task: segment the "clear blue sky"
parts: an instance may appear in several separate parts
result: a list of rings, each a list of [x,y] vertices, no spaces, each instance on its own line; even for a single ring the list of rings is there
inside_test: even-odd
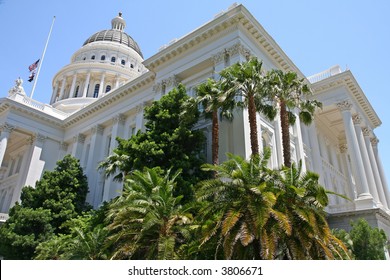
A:
[[[95,32],[110,28],[111,19],[121,11],[127,23],[126,32],[134,38],[140,46],[145,59],[158,52],[159,47],[174,39],[182,36],[210,20],[219,12],[228,8],[235,1],[225,0],[204,0],[188,1],[168,0],[164,1],[86,0],[51,1],[45,0],[0,0],[0,56],[1,60],[0,97],[6,96],[8,91],[14,84],[14,80],[19,76],[23,79],[25,91],[29,94],[33,85],[27,82],[28,74],[27,67],[41,56],[53,17],[57,16],[34,95],[35,99],[48,103],[52,92],[52,78],[61,68],[69,63],[71,55],[82,46],[83,42]],[[294,1],[284,0],[263,1],[259,0],[244,0],[237,3],[242,3],[257,19],[304,74],[308,76],[322,71],[338,63],[344,70],[347,66],[354,75],[383,123],[375,132],[380,141],[379,145],[382,161],[386,169],[388,182],[390,183],[390,134],[389,77],[388,67],[390,63],[390,1],[386,0],[326,0],[298,0]]]

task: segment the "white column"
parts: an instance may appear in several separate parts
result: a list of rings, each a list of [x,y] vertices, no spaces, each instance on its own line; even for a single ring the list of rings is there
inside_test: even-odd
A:
[[[71,154],[72,156],[77,158],[77,159],[81,160],[82,155],[83,147],[85,141],[85,137],[83,134],[79,134],[75,136],[74,135],[73,140],[72,152]]]
[[[372,146],[374,151],[375,157],[382,183],[383,189],[385,193],[387,201],[388,206],[390,207],[390,193],[389,191],[385,173],[383,167],[379,154],[378,149],[378,145],[379,141],[376,137],[371,139]]]
[[[72,97],[73,97],[75,89],[75,87],[77,79],[77,74],[76,72],[73,76],[73,78],[70,91],[69,94],[70,99]]]
[[[23,167],[21,170],[20,174],[22,174],[19,179],[11,201],[10,207],[12,207],[15,203],[20,198],[21,190],[24,186],[30,186],[35,187],[36,182],[40,179],[44,169],[45,161],[41,160],[41,156],[47,136],[37,133],[28,138],[28,145],[29,147],[25,156],[22,163]]]
[[[51,100],[50,104],[52,104],[56,102],[57,102],[57,94],[59,86],[59,82],[58,79],[55,83],[55,87],[54,87]]]
[[[363,133],[366,147],[368,152],[369,159],[371,164],[372,171],[374,176],[375,184],[376,187],[378,192],[380,201],[385,208],[389,209],[389,206],[387,202],[385,191],[383,187],[379,172],[378,166],[376,161],[373,149],[371,143],[370,138],[371,130],[367,127],[363,129]]]
[[[115,80],[115,89],[119,87],[119,80],[120,76],[118,75],[116,75]]]
[[[59,100],[62,100],[63,98],[65,88],[66,80],[66,76],[64,76],[62,80],[61,88],[60,91]]]
[[[282,150],[283,152],[282,141],[281,127],[280,118],[280,114],[278,109],[278,112],[274,122],[275,140],[276,147],[277,153],[278,163],[278,167],[281,167],[284,163],[283,155]]]
[[[364,174],[366,177],[370,193],[373,197],[375,202],[377,202],[379,208],[383,205],[380,203],[379,196],[377,190],[375,186],[375,182],[374,177],[371,166],[370,161],[367,150],[364,140],[361,126],[360,125],[362,122],[360,115],[354,115],[353,117],[353,121],[355,129],[355,131],[359,146],[363,164],[365,170]]]
[[[301,124],[300,122],[298,110],[296,108],[295,113],[296,118],[295,127],[296,135],[295,139],[295,143],[298,157],[298,161],[301,160],[302,164],[302,171],[305,172],[306,172],[307,169],[306,164],[304,150],[303,141],[302,139],[303,137],[301,129]]]
[[[8,142],[9,136],[10,138],[10,134],[15,128],[15,127],[6,123],[1,126],[0,127],[1,130],[0,135],[0,166],[1,168],[2,164],[5,154]]]
[[[311,151],[313,167],[314,169],[313,171],[320,175],[319,181],[321,185],[324,185],[323,171],[322,162],[318,140],[317,133],[314,121],[310,124],[310,125],[308,129],[309,133],[309,139]]]
[[[124,137],[123,133],[124,131],[124,126],[126,119],[125,115],[121,114],[117,114],[112,120],[113,125],[111,134],[110,153],[109,151],[110,155],[115,148],[116,148],[118,144],[116,140],[116,137]],[[114,176],[110,176],[110,177],[106,179],[105,186],[103,192],[103,201],[107,201],[113,198],[118,195],[118,194],[122,189],[122,183],[113,180]]]
[[[358,142],[353,124],[351,110],[353,104],[348,101],[344,101],[336,104],[342,113],[349,153],[351,158],[351,163],[358,193],[358,197],[356,201],[359,202],[359,208],[372,208],[372,197],[369,191],[367,180],[365,175],[365,171],[361,156]],[[363,204],[360,202],[364,200],[368,202]]]
[[[137,111],[136,117],[136,121],[135,119],[136,125],[136,131],[140,130],[143,131],[144,129],[143,125],[144,115],[143,117],[144,109],[144,104],[140,105],[139,104],[136,108],[136,113]]]
[[[88,177],[88,183],[90,187],[90,191],[87,196],[87,200],[90,201],[92,206],[97,207],[102,201],[102,191],[99,187],[97,183],[98,175],[97,166],[99,161],[102,154],[102,138],[104,127],[100,125],[95,125],[91,130],[91,137],[90,148],[88,156],[86,169],[86,173]]]
[[[103,72],[101,78],[100,85],[99,89],[98,96],[101,97],[104,91],[105,77],[105,72]]]
[[[91,73],[89,72],[88,71],[87,76],[85,82],[83,93],[83,97],[82,95],[83,98],[87,97],[87,94],[89,86],[90,79]]]
[[[356,186],[353,181],[352,178],[352,169],[350,163],[348,159],[347,151],[348,149],[346,144],[340,144],[339,147],[341,159],[342,169],[343,167],[343,173],[346,178],[347,184],[345,187],[345,194],[351,199],[356,199],[357,197],[357,193]]]

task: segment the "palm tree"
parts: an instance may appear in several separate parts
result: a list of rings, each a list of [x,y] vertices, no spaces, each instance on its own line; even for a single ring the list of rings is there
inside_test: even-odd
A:
[[[333,194],[335,193],[325,190],[318,182],[319,175],[309,172],[302,174],[301,164],[297,165],[293,164],[290,168],[284,167],[281,170],[274,172],[274,186],[277,190],[277,200],[273,208],[285,215],[290,225],[289,230],[285,231],[286,227],[281,228],[279,221],[269,218],[268,223],[265,227],[268,239],[275,243],[273,246],[268,246],[264,256],[268,259],[341,259],[350,258],[349,252],[344,243],[334,236],[327,222],[326,217],[325,208],[328,204],[328,194]]]
[[[115,249],[112,258],[117,259],[173,259],[178,258],[176,253],[179,246],[185,241],[188,234],[186,227],[191,221],[192,217],[188,210],[180,204],[181,196],[177,197],[173,197],[173,190],[175,186],[175,181],[180,172],[178,172],[171,177],[168,171],[165,176],[160,175],[161,171],[157,168],[151,169],[146,168],[144,172],[136,170],[125,180],[123,195],[110,205],[107,218],[110,223],[108,226],[111,234],[108,240],[110,246]]]
[[[256,113],[260,111],[266,111],[270,115],[275,114],[275,110],[261,99],[265,84],[265,80],[262,71],[262,62],[255,57],[252,57],[249,61],[236,63],[220,72],[220,76],[222,77],[223,83],[226,83],[226,88],[229,88],[229,92],[233,92],[240,97],[242,97],[240,102],[238,102],[238,106],[243,107],[248,109],[248,117],[250,128],[250,136],[252,155],[259,155],[259,148],[257,130],[257,124]]]
[[[308,85],[304,81],[304,79],[299,79],[297,73],[293,72],[285,72],[273,69],[267,73],[266,79],[267,83],[266,89],[263,93],[264,102],[275,103],[275,109],[278,105],[280,112],[280,119],[282,134],[284,166],[291,167],[291,156],[290,139],[289,126],[295,124],[296,118],[292,111],[295,109],[299,109],[299,118],[304,124],[308,125],[313,121],[315,110],[322,107],[321,103],[315,100],[308,99],[312,93]],[[274,112],[262,111],[272,121],[275,117]]]
[[[230,95],[223,87],[225,84],[210,78],[205,82],[196,87],[196,91],[197,95],[196,98],[198,104],[201,104],[205,113],[205,116],[212,119],[212,163],[215,165],[219,164],[219,160],[218,156],[219,150],[219,128],[218,111],[220,110],[221,117],[224,117],[229,120],[232,120],[233,116],[232,110],[234,109],[235,105],[234,95],[230,91]]]
[[[218,238],[218,242],[211,242],[211,244],[217,244],[215,251],[215,257],[219,254],[221,246],[226,259],[262,259],[262,238],[265,226],[272,215],[282,224],[286,223],[285,216],[281,213],[274,211],[273,207],[276,202],[277,197],[268,187],[268,180],[272,179],[267,168],[267,162],[270,156],[270,151],[266,150],[263,156],[253,155],[249,161],[244,160],[242,157],[229,154],[229,160],[217,166],[213,165],[205,165],[204,170],[213,171],[217,173],[216,178],[200,182],[197,197],[200,202],[207,202],[200,210],[200,219],[204,222],[201,224],[202,230],[202,238],[200,243],[201,247],[206,245],[208,247],[211,240]]]

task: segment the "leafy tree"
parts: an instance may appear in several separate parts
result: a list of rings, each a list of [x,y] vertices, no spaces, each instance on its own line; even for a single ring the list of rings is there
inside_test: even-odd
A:
[[[291,156],[290,139],[289,126],[294,124],[296,120],[293,110],[298,109],[299,111],[299,117],[302,122],[307,125],[311,123],[314,117],[315,110],[322,107],[321,103],[315,100],[308,99],[312,93],[308,85],[304,81],[304,79],[299,79],[297,73],[293,72],[284,72],[280,70],[273,69],[267,73],[265,90],[262,92],[263,96],[263,102],[270,104],[274,104],[274,108],[279,108],[280,114],[280,120],[282,132],[282,140],[283,150],[284,166],[291,167]],[[262,110],[262,111],[270,120],[274,120],[276,115],[274,110]]]
[[[376,228],[371,227],[366,220],[362,219],[358,219],[360,220],[351,223],[352,227],[350,232],[350,236],[353,242],[353,253],[356,259],[361,260],[384,260],[385,258],[384,248],[385,248],[387,242],[387,238],[385,233],[382,229]]]
[[[257,155],[259,154],[259,148],[257,130],[257,121],[256,117],[257,113],[262,111],[266,112],[271,116],[275,117],[275,111],[272,106],[262,101],[262,96],[264,91],[265,81],[262,69],[262,62],[255,57],[252,57],[249,61],[236,63],[220,72],[220,75],[226,84],[225,88],[230,88],[227,92],[232,92],[242,99],[237,103],[239,107],[243,107],[248,109],[248,117],[250,128],[250,137],[252,154]]]
[[[89,208],[85,201],[88,190],[87,179],[80,166],[78,160],[68,155],[62,160],[58,161],[54,171],[45,171],[41,180],[37,181],[35,188],[29,187],[23,188],[21,196],[21,204],[17,203],[14,207],[10,209],[9,218],[1,227],[0,232],[0,237],[2,241],[0,247],[0,254],[6,258],[25,259],[31,259],[34,255],[35,248],[38,244],[47,240],[54,234],[65,233],[69,232],[69,228],[65,224],[65,222],[80,215],[83,211]]]
[[[215,165],[219,164],[219,160],[218,156],[219,150],[219,128],[218,111],[220,111],[221,117],[224,117],[229,120],[232,120],[233,116],[233,110],[235,106],[234,94],[223,87],[227,84],[209,78],[207,81],[199,85],[196,89],[197,97],[196,95],[197,103],[202,105],[205,113],[205,117],[212,119],[212,163]]]
[[[192,216],[188,209],[181,205],[182,196],[174,196],[173,191],[179,172],[170,177],[170,172],[164,175],[161,170],[157,168],[151,169],[145,168],[144,172],[136,170],[126,180],[124,186],[123,194],[109,205],[108,220],[112,222],[107,226],[110,231],[109,243],[111,248],[113,248],[113,259],[174,259],[178,258],[177,252],[180,245],[184,243],[188,234],[186,227],[192,220]]]
[[[22,207],[35,209],[41,207],[50,210],[52,218],[51,223],[56,233],[63,233],[67,231],[66,228],[61,227],[65,221],[69,220],[76,217],[84,211],[90,208],[85,202],[88,191],[88,187],[87,178],[84,174],[79,162],[79,160],[67,154],[62,160],[58,161],[54,171],[45,171],[41,180],[37,181],[35,188],[31,187],[27,187],[23,188],[21,196],[21,203]]]
[[[54,230],[50,223],[52,220],[50,210],[39,208],[34,209],[22,207],[18,204],[10,209],[9,218],[0,228],[0,254],[6,259],[30,260],[34,255],[35,249],[39,243],[48,239],[52,236]]]
[[[107,258],[105,245],[105,241],[108,235],[108,230],[105,228],[103,223],[95,223],[100,218],[97,218],[97,213],[102,210],[97,210],[66,222],[69,229],[69,234],[62,234],[56,235],[46,241],[41,243],[37,246],[35,259],[48,260],[54,259],[75,260],[90,260],[105,259]]]
[[[99,167],[105,169],[107,174],[116,174],[117,179],[123,179],[125,175],[129,174],[135,170],[141,170],[145,167],[151,168],[155,167],[159,167],[165,170],[171,169],[173,173],[181,169],[182,171],[177,179],[177,186],[174,193],[178,195],[184,194],[186,199],[190,199],[192,195],[191,185],[195,183],[203,176],[200,172],[200,167],[204,162],[200,155],[204,144],[204,134],[200,131],[194,130],[194,126],[198,122],[199,116],[199,112],[196,106],[186,106],[190,101],[191,98],[186,94],[185,86],[180,85],[158,100],[154,102],[151,106],[145,109],[144,117],[147,121],[145,125],[147,131],[138,133],[127,140],[118,138],[118,146],[114,151],[113,155],[109,156]]]

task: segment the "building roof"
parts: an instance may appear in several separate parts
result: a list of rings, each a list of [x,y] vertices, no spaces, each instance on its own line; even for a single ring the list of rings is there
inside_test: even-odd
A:
[[[91,36],[84,42],[83,46],[95,42],[102,41],[113,42],[118,43],[124,45],[133,49],[143,58],[142,52],[141,52],[140,48],[135,40],[131,36],[127,34],[124,30],[126,23],[122,17],[122,13],[118,13],[120,14],[112,20],[112,28],[108,30],[104,30],[97,32]]]

